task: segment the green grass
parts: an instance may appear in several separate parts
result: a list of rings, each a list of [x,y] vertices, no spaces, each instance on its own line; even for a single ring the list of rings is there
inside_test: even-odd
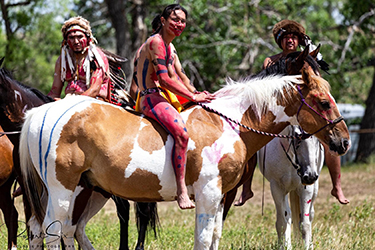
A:
[[[368,250],[375,249],[375,213],[374,209],[375,199],[375,164],[368,165],[358,164],[342,167],[342,182],[344,193],[351,203],[347,205],[341,205],[330,195],[331,183],[327,168],[323,168],[319,181],[320,187],[318,197],[315,203],[315,218],[313,222],[313,237],[314,249],[349,249]],[[232,207],[224,224],[222,237],[219,249],[228,250],[278,249],[277,236],[275,225],[275,211],[267,180],[263,191],[263,179],[258,170],[256,170],[253,183],[253,189],[255,196],[242,207]],[[158,203],[161,227],[157,239],[150,233],[147,238],[144,249],[155,250],[178,250],[193,249],[194,241],[194,210],[186,211],[181,211],[175,202]],[[96,249],[118,249],[119,243],[119,226],[114,204],[110,201],[89,223],[86,228],[86,232]],[[129,232],[129,249],[135,249],[137,237],[133,206],[131,206],[131,218]],[[7,233],[5,226],[0,226],[0,249],[6,249],[7,242],[6,237]],[[19,249],[28,249],[25,232],[19,238]],[[295,239],[293,243],[295,249],[303,249],[303,244]],[[17,198],[17,207],[21,210],[21,198]],[[24,225],[20,221],[20,233],[24,229]],[[19,221],[24,218],[22,212]]]

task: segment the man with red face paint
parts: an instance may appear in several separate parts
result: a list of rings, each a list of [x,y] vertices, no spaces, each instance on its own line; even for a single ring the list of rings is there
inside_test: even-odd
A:
[[[180,36],[186,25],[187,12],[183,7],[178,4],[171,4],[164,9],[161,15],[158,15],[154,20],[159,23],[153,35],[149,37],[139,50],[139,56],[136,68],[137,75],[136,76],[140,93],[139,103],[141,112],[147,116],[157,121],[174,138],[174,145],[172,149],[172,163],[176,177],[177,191],[177,200],[178,204],[181,209],[187,209],[195,207],[194,203],[190,200],[185,182],[185,176],[186,154],[189,136],[183,120],[175,107],[171,103],[171,95],[177,94],[195,102],[209,102],[215,97],[207,92],[193,93],[180,81],[176,81],[169,76],[168,66],[171,61],[172,52],[170,44],[176,36]]]
[[[281,53],[268,57],[264,60],[263,69],[283,58],[285,58],[289,53],[297,51],[299,45],[306,46],[310,43],[310,47],[315,47],[311,42],[310,38],[305,33],[305,28],[300,24],[291,20],[282,20],[274,26],[273,33],[275,40],[278,45],[282,50]],[[339,202],[344,205],[349,203],[349,201],[344,194],[341,187],[341,164],[340,157],[332,155],[329,151],[329,147],[323,144],[325,153],[325,162],[329,170],[333,187],[331,191],[332,196],[336,197]],[[252,175],[251,175],[248,181],[243,184],[243,190],[239,200],[234,203],[235,206],[241,206],[249,199],[253,197],[253,193],[251,189]],[[322,59],[321,55],[318,55],[317,61],[321,68],[326,71],[328,70],[328,65]],[[254,162],[250,166],[250,171],[254,171],[256,163],[256,155],[249,161]]]
[[[104,54],[94,43],[96,41],[92,34],[89,21],[79,16],[71,18],[65,22],[61,29],[63,36],[63,41],[61,50],[61,54],[57,60],[55,66],[55,71],[53,84],[51,90],[48,95],[56,100],[60,99],[61,93],[65,82],[67,82],[65,89],[65,94],[72,94],[85,95],[106,101],[110,100],[109,71],[109,66],[107,58]]]

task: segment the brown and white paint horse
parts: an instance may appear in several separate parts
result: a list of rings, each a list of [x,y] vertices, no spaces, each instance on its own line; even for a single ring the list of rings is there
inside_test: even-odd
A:
[[[81,175],[90,183],[120,197],[136,201],[173,201],[176,197],[176,186],[171,160],[172,138],[157,123],[138,114],[83,96],[72,96],[58,102],[44,105],[27,112],[21,136],[20,147],[21,166],[26,182],[28,197],[31,197],[33,214],[43,228],[34,225],[35,221],[30,223],[31,237],[30,248],[42,243],[31,236],[43,234],[48,249],[60,248],[60,239],[64,241],[65,249],[74,249],[73,235],[75,229],[70,222],[74,194]],[[231,81],[216,93],[217,99],[206,106],[230,117],[254,129],[271,133],[280,133],[288,124],[299,124],[307,133],[313,133],[337,155],[346,153],[350,145],[349,135],[345,122],[341,120],[333,123],[328,122],[341,117],[335,102],[329,91],[329,83],[322,78],[316,76],[310,69],[303,69],[302,76],[275,76],[235,83]],[[251,156],[273,138],[249,131],[200,106],[194,106],[181,113],[190,136],[187,155],[186,178],[189,193],[196,203],[195,249],[217,249],[222,229],[222,214],[223,208],[221,201],[223,194],[233,188],[241,178],[244,166]]]

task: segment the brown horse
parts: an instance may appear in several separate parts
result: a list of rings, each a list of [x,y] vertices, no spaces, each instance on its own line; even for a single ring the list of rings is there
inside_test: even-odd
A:
[[[16,248],[17,244],[18,217],[18,213],[14,205],[14,200],[11,196],[11,188],[15,181],[15,176],[12,157],[13,146],[6,135],[3,135],[3,129],[0,127],[0,178],[0,208],[3,213],[5,222],[8,232],[8,249]]]
[[[74,199],[74,193],[82,176],[89,183],[120,197],[136,201],[170,201],[176,199],[176,185],[171,160],[172,138],[157,123],[138,114],[83,96],[72,96],[58,102],[44,105],[27,112],[20,140],[21,167],[35,220],[30,221],[30,247],[41,245],[42,240],[33,236],[44,234],[48,249],[58,249],[62,238],[66,249],[74,249],[73,238],[75,228],[70,221]],[[329,83],[314,73],[311,68],[303,68],[302,76],[274,76],[266,78],[246,80],[236,83],[229,81],[227,86],[216,92],[217,99],[203,107],[193,106],[182,113],[190,138],[187,155],[186,178],[189,193],[196,203],[195,249],[217,249],[221,235],[223,207],[221,201],[223,194],[235,187],[241,177],[245,163],[263,146],[273,138],[266,133],[280,133],[288,124],[299,124],[306,132],[313,134],[330,147],[331,151],[338,155],[346,153],[350,146],[349,132],[329,91]]]

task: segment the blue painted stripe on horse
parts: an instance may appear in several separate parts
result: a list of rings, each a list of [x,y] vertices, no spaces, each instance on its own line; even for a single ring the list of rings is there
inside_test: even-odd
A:
[[[46,152],[44,157],[45,169],[44,177],[46,182],[47,182],[46,178],[47,172],[47,160],[51,146],[52,136],[55,129],[58,123],[67,112],[76,106],[84,102],[91,101],[93,100],[86,99],[88,100],[83,100],[77,103],[76,103],[72,106],[64,111],[61,115],[56,121],[54,125],[51,130],[49,138],[49,140]],[[47,112],[46,111],[45,116],[47,115],[48,109]],[[43,121],[43,125],[44,123],[45,118]],[[40,148],[41,150],[41,146],[40,144]]]

